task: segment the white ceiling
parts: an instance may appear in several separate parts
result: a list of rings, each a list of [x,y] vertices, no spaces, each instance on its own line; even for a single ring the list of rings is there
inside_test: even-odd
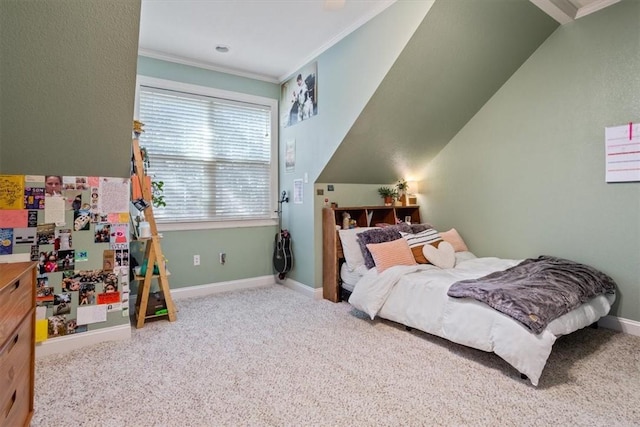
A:
[[[142,55],[216,70],[278,83],[282,82],[304,65],[395,2],[397,0],[142,0],[139,48]],[[615,0],[530,0],[562,25],[619,1]],[[229,46],[229,53],[220,53],[215,50],[217,45]]]
[[[141,55],[171,60],[279,83],[324,51],[395,2],[394,0],[172,0],[142,0],[139,47]],[[216,52],[215,45],[227,45],[230,50],[225,54]]]

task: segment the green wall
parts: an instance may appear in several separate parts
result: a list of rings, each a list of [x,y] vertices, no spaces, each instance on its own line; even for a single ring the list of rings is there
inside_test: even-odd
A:
[[[427,190],[424,196],[426,220],[441,228],[456,227],[476,255],[521,258],[547,254],[569,258],[592,265],[611,275],[619,285],[618,300],[612,314],[640,322],[640,182],[607,184],[605,180],[605,163],[604,128],[640,120],[640,80],[637,76],[640,63],[640,2],[624,1],[561,27],[546,41],[426,168],[426,180],[421,187]]]
[[[131,122],[133,108],[140,11],[140,0],[61,0],[55,1],[1,0],[0,8],[0,173],[108,176],[128,176],[131,140]]]
[[[283,226],[292,232],[294,266],[289,276],[294,280],[310,287],[318,288],[322,286],[321,271],[321,250],[322,240],[318,225],[322,216],[318,216],[320,209],[315,208],[314,183],[323,169],[418,26],[433,3],[429,1],[398,1],[370,21],[329,49],[318,57],[318,114],[311,119],[280,130],[280,185],[282,190],[293,191],[293,179],[304,179],[304,173],[308,175],[308,182],[304,184],[304,202],[300,204],[289,203],[283,207]],[[285,173],[284,160],[285,142],[290,139],[296,139],[296,157],[295,172]]]
[[[140,0],[60,0],[56,1],[2,0],[0,4],[0,170],[1,174],[129,177],[132,123],[140,10]],[[91,233],[78,235],[74,245],[89,250],[90,260],[83,267],[94,268],[101,265],[101,250],[93,244]],[[89,325],[89,330],[126,324],[130,321],[119,312],[108,313],[107,322]]]
[[[321,173],[318,181],[350,183],[393,182],[402,177],[414,179],[424,178],[416,173],[435,156],[477,112],[558,26],[559,24],[528,0],[494,0],[488,1],[438,0],[433,5],[380,84]],[[366,157],[367,168],[357,167],[359,160]]]
[[[169,282],[172,289],[198,285],[222,282],[264,276],[273,274],[272,261],[274,240],[277,226],[264,226],[224,229],[215,229],[184,231],[161,231],[164,237],[162,243],[163,253],[169,262],[168,267],[171,274]],[[139,56],[138,61],[138,74],[146,76],[211,87],[275,99],[280,99],[280,85],[181,64]],[[219,263],[219,252],[227,253],[227,262],[223,265]],[[197,253],[201,258],[201,266],[193,266],[193,257]],[[132,282],[132,294],[137,291],[135,282]]]

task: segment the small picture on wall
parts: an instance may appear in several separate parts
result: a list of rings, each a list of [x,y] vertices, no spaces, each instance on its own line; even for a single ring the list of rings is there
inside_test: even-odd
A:
[[[317,101],[318,97],[317,76],[317,62],[315,62],[303,68],[290,79],[284,83],[281,88],[281,104],[282,108],[280,121],[283,127],[288,127],[317,115]]]
[[[51,338],[66,335],[67,329],[66,320],[66,316],[62,315],[56,315],[48,318],[48,337]]]
[[[53,309],[54,315],[61,315],[70,313],[71,305],[71,295],[67,293],[63,293],[61,294],[54,294]]]
[[[290,173],[295,171],[295,139],[290,139],[286,141],[285,152],[285,168],[286,172]]]

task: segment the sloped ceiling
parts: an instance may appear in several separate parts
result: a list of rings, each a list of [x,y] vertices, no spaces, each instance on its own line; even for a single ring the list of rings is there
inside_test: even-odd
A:
[[[499,0],[465,1],[437,0],[322,172],[316,182],[361,183],[391,183],[400,178],[421,179],[425,166],[453,137],[560,24],[527,0]]]

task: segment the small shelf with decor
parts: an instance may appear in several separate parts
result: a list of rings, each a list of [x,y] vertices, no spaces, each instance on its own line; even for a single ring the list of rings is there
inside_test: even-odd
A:
[[[149,223],[150,235],[137,238],[145,244],[145,252],[143,260],[144,272],[133,277],[140,285],[135,305],[136,327],[141,329],[147,319],[159,317],[159,315],[147,313],[151,290],[151,280],[156,280],[163,295],[167,310],[161,314],[171,322],[176,320],[176,310],[171,295],[168,279],[169,275],[160,242],[161,236],[158,232],[152,206],[148,205],[144,210],[145,220]],[[151,201],[153,196],[150,181],[145,173],[143,157],[137,137],[133,142],[133,153],[135,168],[135,175],[132,179],[137,180],[144,200]]]

